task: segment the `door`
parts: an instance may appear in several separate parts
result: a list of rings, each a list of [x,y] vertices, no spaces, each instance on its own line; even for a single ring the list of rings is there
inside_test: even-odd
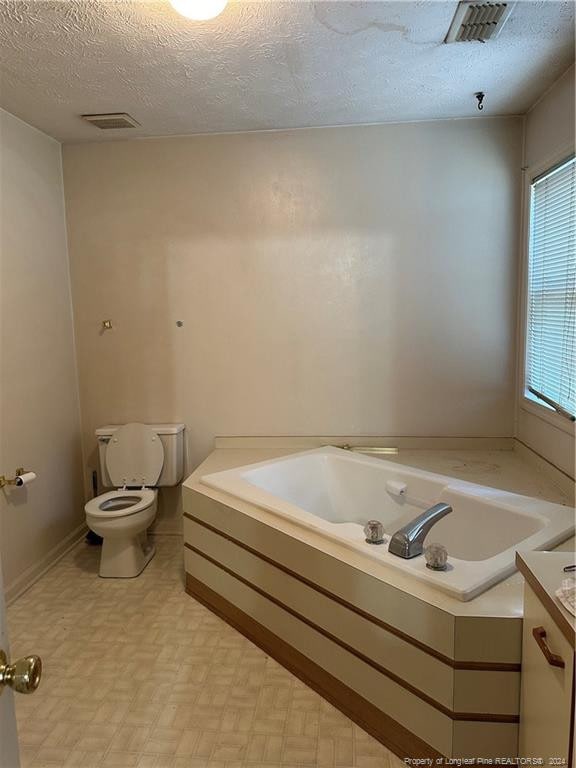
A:
[[[36,656],[28,656],[11,662],[9,657],[8,630],[6,619],[2,570],[0,561],[0,768],[19,768],[20,764],[14,700],[14,692],[21,694],[29,694],[34,692],[39,685],[42,667],[40,658]]]
[[[7,686],[3,686],[0,690],[0,768],[16,768],[20,767],[14,700],[14,692]],[[0,562],[0,659],[2,650],[9,659],[8,633],[7,629],[1,561]]]

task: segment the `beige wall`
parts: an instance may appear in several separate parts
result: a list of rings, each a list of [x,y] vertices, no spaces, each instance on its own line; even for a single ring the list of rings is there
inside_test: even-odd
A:
[[[534,105],[525,117],[525,139],[524,164],[530,166],[538,165],[554,158],[557,152],[567,148],[574,148],[575,134],[575,66],[573,65],[538,102]]]
[[[60,144],[0,109],[0,242],[1,264],[0,319],[1,338],[0,353],[1,375],[0,474],[13,475],[15,468],[21,465],[38,473],[36,483],[22,489],[6,488],[0,492],[0,543],[5,585],[9,597],[24,586],[80,533],[79,528],[84,522],[81,481],[80,429],[65,224]]]
[[[525,132],[524,165],[528,170],[537,169],[539,173],[575,149],[575,69],[573,65],[546,95],[535,105],[525,118]],[[541,406],[529,404],[524,400],[522,391],[524,362],[521,354],[519,362],[519,384],[517,418],[517,438],[572,477],[575,473],[575,427],[560,417],[550,413]],[[520,328],[521,336],[523,332],[525,311],[521,305]],[[525,268],[526,244],[524,238],[522,249],[522,260]],[[525,279],[524,268],[520,279],[523,286]],[[526,215],[523,226],[527,226]]]
[[[214,435],[338,434],[508,436],[513,435],[517,243],[520,178],[521,122],[511,118],[179,138],[65,146],[64,153],[65,186],[87,470],[95,465],[94,427],[112,421],[184,421],[187,425],[192,466],[209,452]],[[114,330],[100,332],[101,320],[111,318]]]

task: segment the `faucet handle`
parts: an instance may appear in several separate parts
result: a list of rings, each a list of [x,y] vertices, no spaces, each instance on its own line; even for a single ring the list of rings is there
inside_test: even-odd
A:
[[[364,527],[365,541],[370,544],[380,545],[385,543],[383,525],[380,521],[374,520],[369,520]]]
[[[437,543],[432,543],[424,548],[424,554],[427,568],[438,571],[444,571],[448,569],[448,551],[444,545]]]

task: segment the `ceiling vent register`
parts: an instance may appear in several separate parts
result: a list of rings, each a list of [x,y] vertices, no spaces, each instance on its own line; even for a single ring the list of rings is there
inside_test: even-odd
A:
[[[122,129],[138,127],[139,123],[127,113],[112,113],[108,114],[92,114],[82,115],[83,119],[102,130],[115,129]]]
[[[470,42],[474,41],[485,42],[498,36],[512,9],[514,3],[497,2],[475,2],[468,0],[463,0],[458,6],[444,43],[461,42]]]

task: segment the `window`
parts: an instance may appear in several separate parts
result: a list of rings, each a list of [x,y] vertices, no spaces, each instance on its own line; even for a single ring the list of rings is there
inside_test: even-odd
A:
[[[527,306],[526,381],[526,397],[541,403],[573,421],[576,411],[576,159],[572,157],[532,180],[530,202]]]

